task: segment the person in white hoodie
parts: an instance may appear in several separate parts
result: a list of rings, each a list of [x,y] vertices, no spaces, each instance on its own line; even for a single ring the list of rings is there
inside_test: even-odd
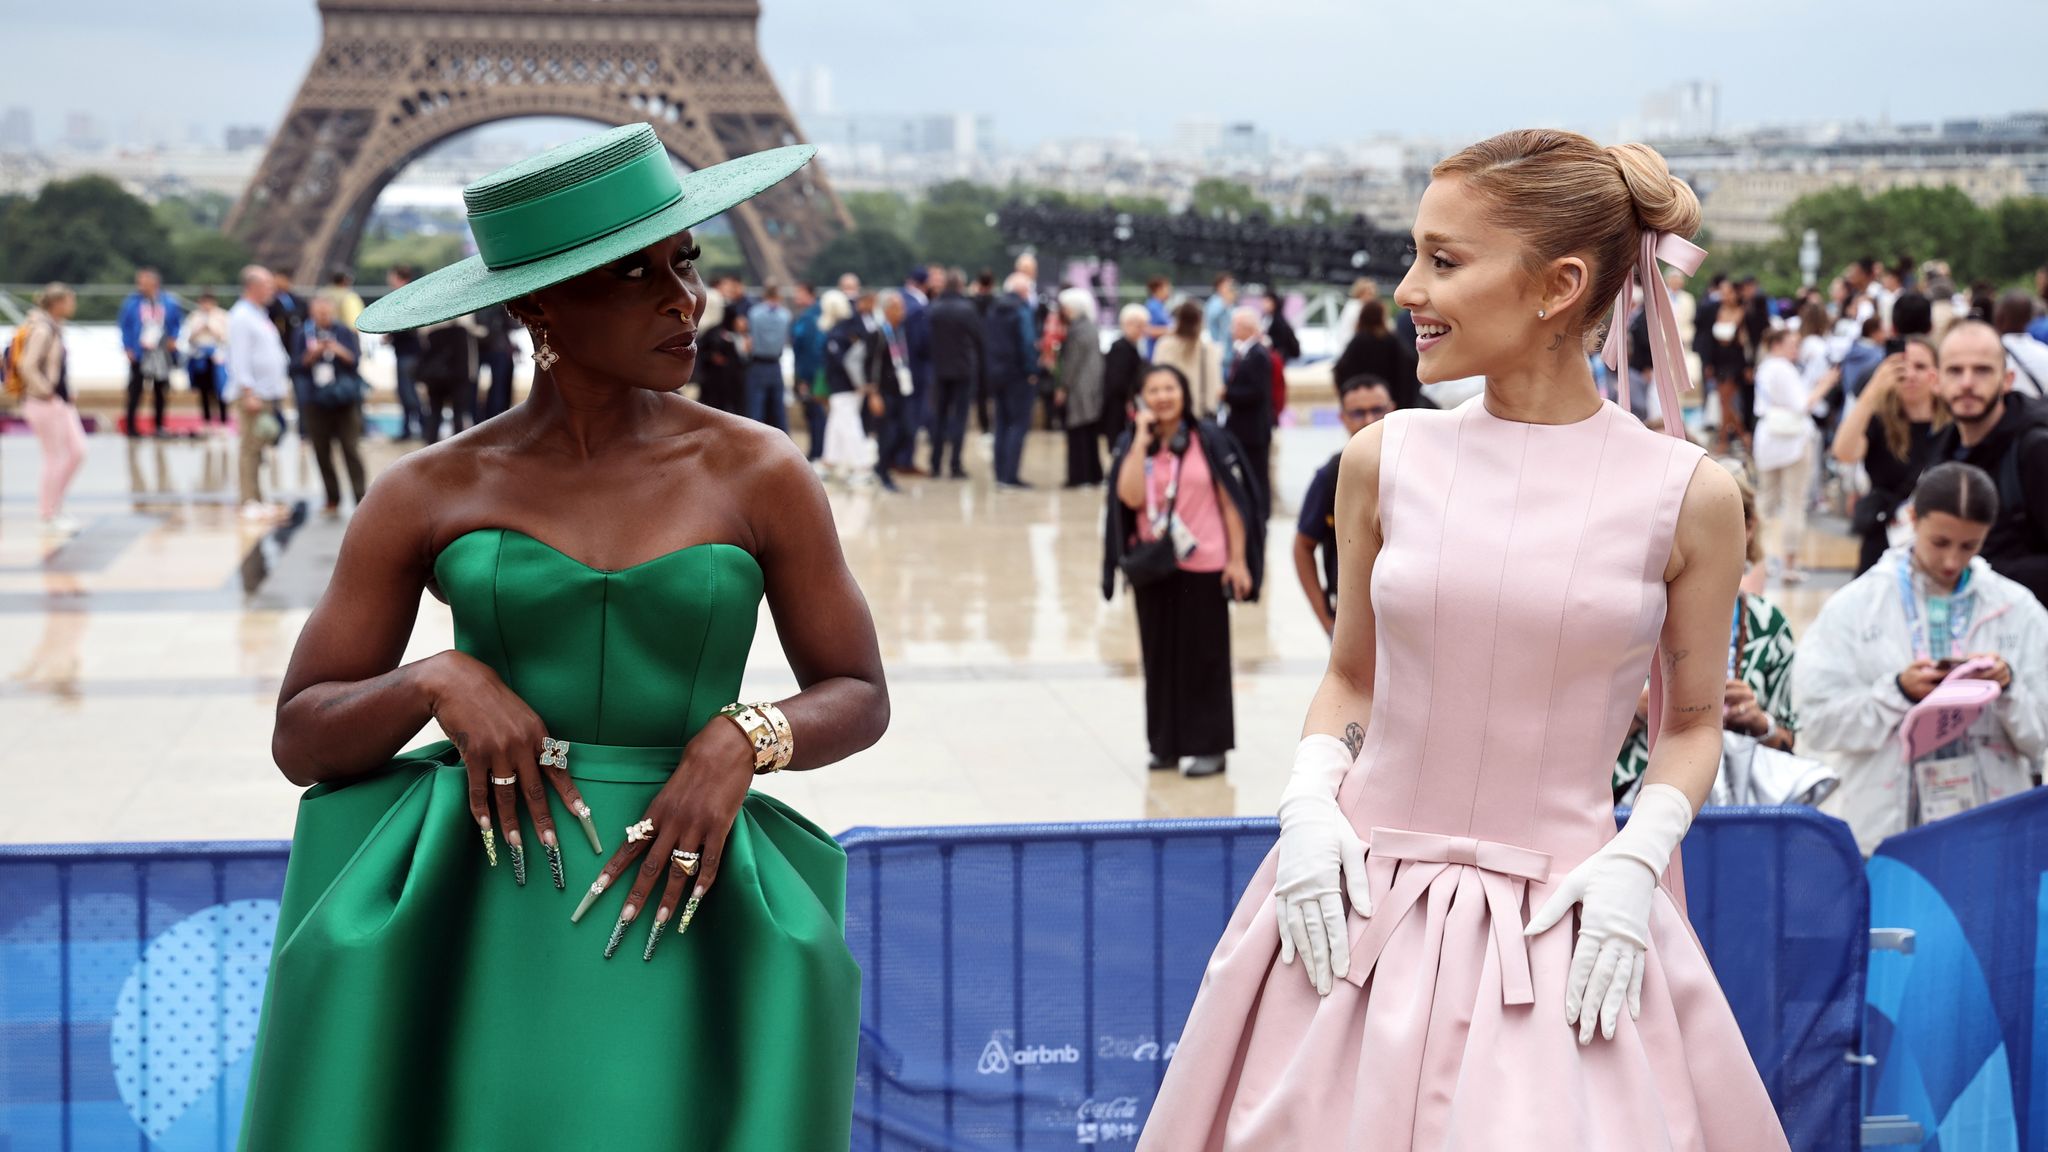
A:
[[[2027,588],[1995,573],[1977,554],[1997,514],[1997,488],[1987,472],[1953,461],[1927,470],[1912,497],[1913,540],[1889,550],[1879,563],[1836,593],[1825,605],[1798,647],[1793,682],[1802,754],[1820,756],[1840,774],[1841,785],[1821,807],[1848,822],[1866,856],[1886,837],[1922,823],[1927,811],[1949,812],[2010,796],[2033,785],[2048,738],[2048,613]],[[1899,730],[1910,709],[1930,694],[1957,663],[1976,657],[1988,658],[1992,666],[1977,677],[2000,685],[2001,693],[1958,738],[1921,759],[1922,773],[1910,772]],[[1919,779],[1937,758],[1942,764],[1940,796],[1927,795]]]

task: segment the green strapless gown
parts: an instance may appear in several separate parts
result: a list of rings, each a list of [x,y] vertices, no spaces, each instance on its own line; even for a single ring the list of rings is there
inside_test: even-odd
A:
[[[603,862],[556,800],[568,889],[556,890],[529,820],[528,885],[516,887],[507,858],[490,868],[467,806],[464,770],[445,741],[404,755],[372,780],[308,790],[299,811],[241,1138],[251,1152],[686,1150],[693,1152],[837,1152],[849,1146],[859,1014],[859,971],[843,941],[845,855],[829,836],[774,799],[750,793],[732,831],[718,880],[686,935],[666,934],[650,963],[641,959],[650,913],[643,913],[612,961],[601,956],[628,885],[616,883],[579,925],[568,918]],[[671,773],[688,738],[737,696],[764,585],[753,557],[729,544],[692,547],[619,572],[600,572],[517,532],[489,529],[460,536],[436,559],[435,576],[454,613],[458,648],[491,665],[570,747],[569,767],[611,852]]]

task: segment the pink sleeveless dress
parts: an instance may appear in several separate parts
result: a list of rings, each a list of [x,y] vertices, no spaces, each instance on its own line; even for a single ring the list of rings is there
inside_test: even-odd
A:
[[[1371,584],[1377,627],[1374,705],[1363,751],[1337,798],[1369,848],[1373,917],[1350,916],[1350,976],[1319,998],[1300,965],[1280,964],[1270,855],[1253,878],[1216,951],[1139,1146],[1140,1152],[1665,1152],[1775,1152],[1788,1143],[1714,975],[1682,912],[1663,888],[1655,894],[1640,1019],[1623,1014],[1614,1038],[1581,1047],[1562,1015],[1575,918],[1525,940],[1524,921],[1563,876],[1613,836],[1610,772],[1656,648],[1666,606],[1664,574],[1683,496],[1703,450],[1645,427],[1610,403],[1588,420],[1561,426],[1520,424],[1491,415],[1480,397],[1450,412],[1406,410],[1386,419],[1379,482],[1383,545]]]

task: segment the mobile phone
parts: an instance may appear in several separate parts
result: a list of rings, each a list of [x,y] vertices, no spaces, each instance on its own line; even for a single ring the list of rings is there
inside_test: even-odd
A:
[[[1900,355],[1905,351],[1906,343],[1905,338],[1896,336],[1885,340],[1884,351],[1885,356]]]
[[[1935,670],[1943,675],[1947,675],[1963,662],[1959,659],[1951,657],[1935,661]]]

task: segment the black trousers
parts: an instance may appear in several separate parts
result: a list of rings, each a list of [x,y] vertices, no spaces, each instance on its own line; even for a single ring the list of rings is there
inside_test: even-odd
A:
[[[1135,590],[1146,694],[1148,735],[1151,754],[1161,760],[1224,754],[1234,747],[1229,618],[1229,609],[1220,572],[1193,573],[1178,571],[1158,583]]]
[[[443,411],[452,412],[449,431],[452,436],[475,424],[475,408],[478,392],[476,378],[464,380],[446,379],[424,379],[426,396],[422,412],[422,434],[426,443],[433,444],[441,438]]]
[[[126,429],[128,437],[140,436],[137,418],[146,381],[153,389],[154,430],[161,435],[164,428],[169,380],[161,378],[145,378],[140,359],[131,361],[126,394]]]
[[[1244,451],[1245,459],[1254,487],[1251,498],[1255,506],[1263,509],[1269,518],[1272,512],[1272,483],[1270,469],[1271,431],[1266,427],[1238,427],[1234,421],[1225,426],[1238,440]]]
[[[1066,429],[1067,449],[1066,483],[1069,487],[1099,484],[1104,481],[1104,471],[1098,442],[1100,435],[1100,421],[1093,421],[1085,423],[1069,423]]]
[[[316,404],[308,407],[301,416],[322,482],[326,507],[338,508],[341,498],[339,479],[333,457],[336,450],[340,452],[354,503],[360,504],[367,488],[364,468],[359,451],[363,427],[363,413],[359,403],[337,408],[326,408]]]
[[[186,367],[191,388],[198,394],[202,410],[202,422],[208,424],[217,423],[226,424],[228,419],[227,406],[219,391],[219,365],[213,359],[195,357],[187,361]]]

